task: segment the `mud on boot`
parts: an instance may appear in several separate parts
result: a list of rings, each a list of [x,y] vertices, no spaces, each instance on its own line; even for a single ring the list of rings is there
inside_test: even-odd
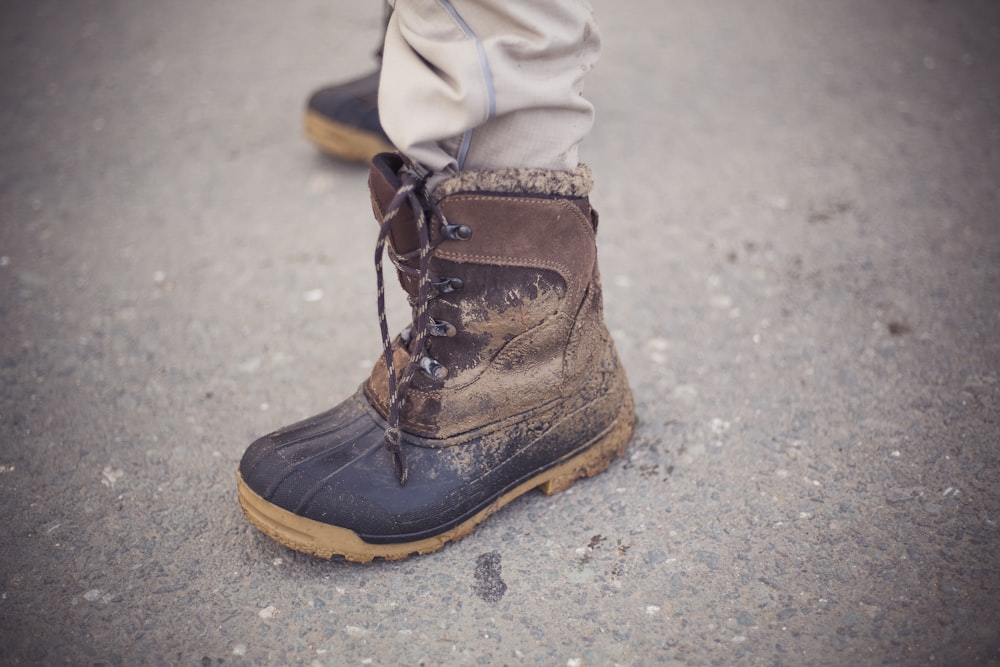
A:
[[[602,470],[625,451],[635,425],[634,409],[627,380],[604,322],[595,241],[597,217],[589,205],[590,173],[584,165],[572,171],[521,169],[462,172],[441,182],[430,194],[425,189],[426,172],[396,155],[382,154],[373,161],[369,182],[380,231],[376,257],[383,353],[366,382],[350,398],[326,412],[258,439],[247,449],[239,468],[239,500],[251,522],[276,541],[304,553],[364,562],[430,552],[465,535],[494,511],[535,487],[550,495]],[[412,307],[412,321],[399,336],[390,338],[385,317],[381,259],[385,246]]]

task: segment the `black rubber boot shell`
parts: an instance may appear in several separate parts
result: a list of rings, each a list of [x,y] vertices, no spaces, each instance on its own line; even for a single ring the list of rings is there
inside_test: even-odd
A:
[[[595,401],[625,400],[612,424],[590,424],[594,401],[568,412],[561,398],[518,416],[445,441],[404,435],[409,477],[407,485],[401,486],[383,440],[386,424],[360,388],[352,397],[328,411],[258,439],[246,451],[239,466],[241,504],[253,523],[268,535],[289,547],[323,557],[339,554],[356,561],[369,561],[376,557],[392,559],[435,550],[448,541],[461,538],[495,510],[534,487],[551,494],[570,486],[576,479],[596,474],[624,452],[635,422],[630,394],[613,391],[598,397]]]

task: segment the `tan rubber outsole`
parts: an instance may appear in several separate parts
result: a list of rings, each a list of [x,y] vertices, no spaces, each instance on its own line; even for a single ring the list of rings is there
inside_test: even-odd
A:
[[[327,153],[346,160],[369,162],[378,153],[395,151],[394,147],[377,135],[333,121],[313,111],[306,110],[304,121],[304,129],[306,137]]]
[[[266,535],[285,546],[304,553],[324,558],[340,555],[349,561],[366,563],[378,558],[397,560],[415,554],[427,554],[464,537],[489,516],[510,502],[536,487],[548,496],[571,487],[577,479],[593,476],[605,470],[612,461],[625,453],[635,427],[635,416],[633,403],[630,395],[609,430],[594,444],[581,453],[525,482],[508,492],[464,522],[447,531],[429,538],[405,543],[381,544],[367,543],[351,530],[318,522],[292,513],[268,502],[249,488],[238,472],[238,494],[240,504],[250,522]]]

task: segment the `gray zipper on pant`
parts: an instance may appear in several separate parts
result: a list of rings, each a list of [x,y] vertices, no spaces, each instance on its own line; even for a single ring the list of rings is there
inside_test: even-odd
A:
[[[438,0],[442,6],[446,9],[467,36],[473,43],[476,49],[479,61],[481,73],[483,77],[486,90],[488,105],[487,121],[495,116],[496,110],[495,90],[492,75],[486,55],[485,49],[481,41],[455,9],[450,0]],[[470,147],[472,132],[471,127],[463,135],[456,160],[460,170],[462,169]]]

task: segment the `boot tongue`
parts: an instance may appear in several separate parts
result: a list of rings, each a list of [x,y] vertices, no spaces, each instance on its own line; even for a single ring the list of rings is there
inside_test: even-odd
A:
[[[378,155],[373,159],[369,176],[369,185],[376,222],[381,223],[387,210],[401,185],[398,172],[403,166],[403,158],[395,154],[386,153]],[[416,219],[413,211],[407,206],[403,206],[392,223],[389,234],[390,247],[395,254],[402,255],[415,251],[419,247]],[[418,279],[397,271],[400,284],[410,297],[416,297]],[[419,266],[419,259],[415,257],[404,264],[415,268]]]

